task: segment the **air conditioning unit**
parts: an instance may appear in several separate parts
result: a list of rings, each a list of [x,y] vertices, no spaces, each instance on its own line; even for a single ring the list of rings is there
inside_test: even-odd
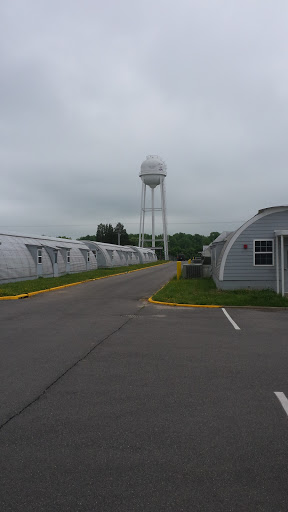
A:
[[[202,263],[192,264],[194,263],[190,264],[184,264],[182,267],[182,277],[186,279],[201,278],[203,275],[203,267]]]

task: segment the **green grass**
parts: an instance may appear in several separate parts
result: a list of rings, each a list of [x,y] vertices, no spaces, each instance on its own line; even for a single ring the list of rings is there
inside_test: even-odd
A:
[[[151,262],[153,263],[131,265],[130,267],[125,266],[121,267],[105,268],[83,272],[64,275],[59,277],[43,278],[42,277],[32,280],[21,281],[10,283],[0,284],[0,297],[20,295],[30,293],[36,291],[44,290],[77,282],[90,280],[101,277],[109,276],[120,273],[150,267],[164,263],[164,261]]]
[[[177,281],[176,276],[164,287],[151,297],[156,301],[183,304],[208,305],[233,306],[288,307],[288,299],[279,295],[275,292],[271,290],[251,290],[245,289],[241,290],[227,291],[218,290],[212,278],[192,279],[181,279]]]

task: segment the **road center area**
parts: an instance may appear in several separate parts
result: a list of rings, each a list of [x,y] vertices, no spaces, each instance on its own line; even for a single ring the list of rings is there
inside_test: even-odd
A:
[[[1,461],[2,510],[105,511],[164,511],[234,511],[285,512],[288,508],[287,485],[288,426],[286,417],[274,392],[278,390],[288,396],[287,370],[288,352],[286,331],[287,313],[226,309],[241,330],[236,330],[220,309],[174,308],[149,304],[144,300],[168,278],[169,266],[161,270],[124,276],[99,284],[91,283],[72,291],[56,292],[24,302],[16,301],[1,310],[3,335],[1,341],[3,373],[2,388],[3,418],[11,417],[0,431]]]

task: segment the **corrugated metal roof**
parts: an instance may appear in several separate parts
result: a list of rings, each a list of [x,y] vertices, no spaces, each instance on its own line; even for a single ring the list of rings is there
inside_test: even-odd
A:
[[[227,237],[231,235],[231,233],[235,233],[234,232],[228,231],[224,231],[209,245],[214,245],[212,244],[217,243],[225,241],[227,238]]]
[[[288,205],[279,205],[277,206],[273,206],[264,208],[259,210],[257,214],[255,215],[259,215],[258,214],[263,212],[267,210],[270,210],[278,208],[287,208],[288,206]]]

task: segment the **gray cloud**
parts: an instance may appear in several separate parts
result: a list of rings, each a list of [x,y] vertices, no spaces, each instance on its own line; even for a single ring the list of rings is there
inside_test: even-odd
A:
[[[286,140],[288,113],[288,74],[286,62],[287,34],[286,25],[288,6],[284,0],[273,4],[267,0],[244,0],[240,3],[225,1],[151,1],[141,3],[130,0],[101,2],[55,1],[50,2],[7,0],[1,5],[0,55],[1,63],[0,98],[1,224],[21,231],[78,236],[95,230],[99,222],[124,222],[128,231],[138,232],[141,181],[138,176],[141,163],[147,154],[160,154],[166,161],[169,170],[166,181],[169,230],[171,234],[177,231],[208,233],[215,230],[233,229],[265,206],[286,204],[288,150]]]

